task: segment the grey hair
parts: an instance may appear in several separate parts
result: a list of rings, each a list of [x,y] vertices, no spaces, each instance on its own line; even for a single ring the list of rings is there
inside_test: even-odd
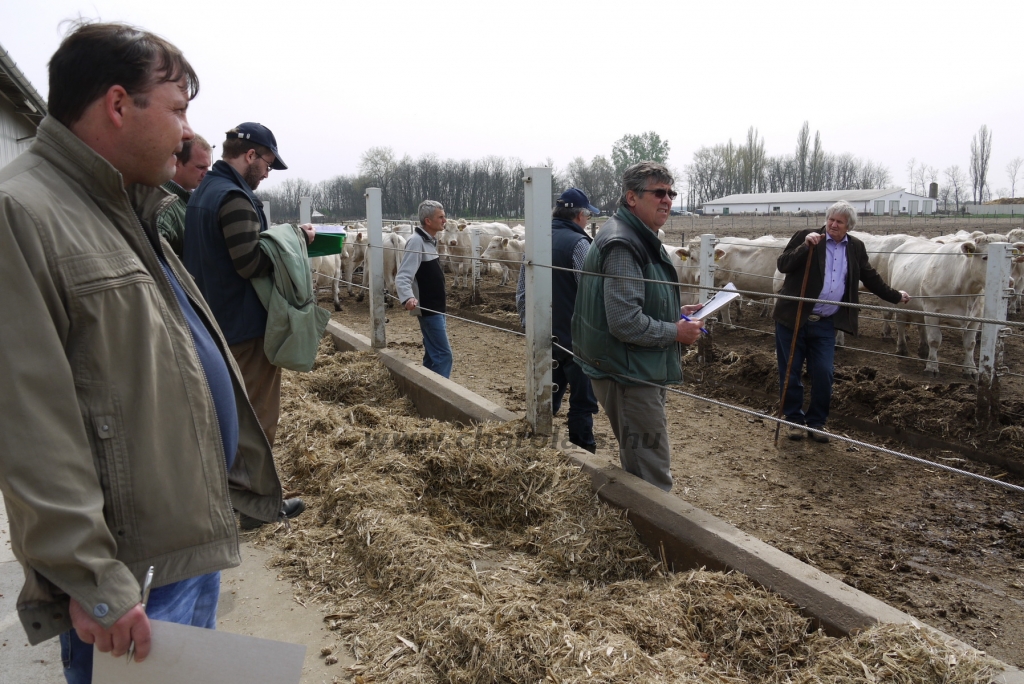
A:
[[[573,221],[581,214],[584,214],[588,220],[592,215],[588,209],[583,207],[570,207],[560,206],[556,204],[552,211],[552,217]]]
[[[847,219],[848,230],[853,230],[857,222],[857,211],[850,203],[844,200],[840,200],[828,208],[826,212],[826,221],[831,217],[838,214],[844,215]]]
[[[421,226],[425,225],[424,221],[428,218],[432,217],[437,210],[445,210],[442,204],[433,200],[425,200],[419,204],[418,211],[418,217]]]
[[[642,161],[627,168],[622,178],[622,191],[619,201],[620,206],[628,208],[626,198],[627,192],[632,191],[638,194],[647,188],[648,183],[662,183],[674,186],[674,179],[667,167],[659,163],[651,161]]]

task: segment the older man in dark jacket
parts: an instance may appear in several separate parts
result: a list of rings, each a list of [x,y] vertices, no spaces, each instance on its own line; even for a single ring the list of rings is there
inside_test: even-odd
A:
[[[801,295],[801,287],[808,258],[812,258],[805,294],[809,298],[827,300],[838,304],[804,304],[795,346],[793,340],[799,301],[778,299],[773,315],[776,323],[776,344],[781,394],[792,347],[793,357],[783,409],[785,420],[822,431],[830,409],[836,328],[856,336],[858,309],[851,306],[841,306],[837,303],[858,304],[858,283],[863,283],[868,290],[890,303],[907,303],[910,298],[907,293],[890,288],[870,264],[864,243],[847,233],[856,224],[857,212],[848,202],[840,201],[830,207],[826,214],[826,225],[820,229],[804,230],[793,236],[777,262],[778,269],[786,276],[780,294],[796,297]],[[805,414],[803,407],[802,369],[805,359],[812,386],[810,404]],[[793,427],[787,436],[794,440],[803,439],[805,430]],[[829,437],[821,432],[809,432],[811,439],[827,444]]]

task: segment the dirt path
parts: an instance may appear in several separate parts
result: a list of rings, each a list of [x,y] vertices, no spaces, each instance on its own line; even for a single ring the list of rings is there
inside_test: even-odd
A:
[[[673,449],[674,494],[806,562],[1014,665],[1024,666],[1024,500],[1021,496],[972,480],[834,441],[828,445],[781,440],[778,449],[773,444],[774,426],[736,412],[672,394],[667,405]],[[455,359],[452,380],[513,411],[524,411],[524,337],[450,319],[449,330]],[[901,375],[916,388],[890,403],[900,408],[922,391],[937,402],[955,393],[964,382],[947,375],[919,390],[919,360],[892,359],[842,351],[837,358],[837,373],[851,387],[867,387],[861,368],[870,368],[871,394],[882,391],[885,382]],[[387,327],[388,346],[412,360],[422,359],[421,337],[415,319],[399,309],[390,309]],[[771,337],[757,332],[718,333],[719,348],[736,353],[732,360],[766,354],[773,360]],[[487,280],[484,304],[475,310],[497,320],[516,321],[511,289]],[[771,411],[770,396],[749,385],[741,391],[714,390],[723,401]],[[343,297],[344,310],[333,319],[365,335],[369,327],[367,306]],[[957,454],[932,454],[893,442],[890,447],[998,477],[1001,471],[962,461]],[[617,447],[603,413],[596,420],[599,454],[617,463]],[[723,368],[687,365],[687,373],[715,377]],[[745,310],[742,325],[768,330],[768,324]],[[856,344],[889,346],[868,329]],[[977,446],[1020,452],[1019,440],[1013,443]],[[708,385],[692,383],[685,388],[703,396],[713,390]],[[875,435],[847,431],[850,437],[879,444]],[[854,412],[867,409],[852,400],[847,409]],[[554,422],[565,435],[564,414]],[[463,295],[455,291],[449,299],[457,303]]]

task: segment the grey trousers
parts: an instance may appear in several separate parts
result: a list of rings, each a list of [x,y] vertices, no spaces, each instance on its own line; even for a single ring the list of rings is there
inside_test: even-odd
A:
[[[673,482],[670,470],[671,453],[665,412],[666,392],[664,388],[625,385],[608,379],[591,379],[593,390],[608,417],[619,446],[620,463],[623,469],[666,491],[671,490]]]

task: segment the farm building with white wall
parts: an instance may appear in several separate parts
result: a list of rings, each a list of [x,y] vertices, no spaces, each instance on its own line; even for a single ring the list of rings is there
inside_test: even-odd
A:
[[[0,45],[0,168],[6,165],[28,148],[35,136],[38,125],[46,113],[45,103],[39,94],[19,69],[6,51]]]
[[[828,207],[840,200],[847,200],[860,214],[890,215],[907,214],[911,215],[932,214],[938,206],[935,199],[911,193],[899,188],[884,189],[765,193],[753,194],[735,194],[703,203],[704,215],[726,215],[748,213],[766,214],[771,213],[796,213],[801,212],[824,213]]]

